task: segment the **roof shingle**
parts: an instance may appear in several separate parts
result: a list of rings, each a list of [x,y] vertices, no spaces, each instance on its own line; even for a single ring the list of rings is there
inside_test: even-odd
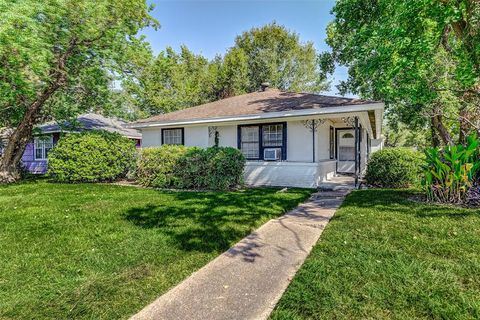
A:
[[[137,124],[153,122],[176,121],[217,118],[232,116],[253,115],[263,113],[325,108],[377,103],[376,101],[319,95],[315,94],[286,92],[275,89],[268,89],[266,90],[232,97],[189,108],[164,114],[154,116],[134,122]]]

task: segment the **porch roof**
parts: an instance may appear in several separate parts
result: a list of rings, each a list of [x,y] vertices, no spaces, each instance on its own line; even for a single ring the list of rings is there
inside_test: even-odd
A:
[[[284,92],[277,89],[268,89],[266,90],[232,97],[181,110],[155,116],[140,120],[130,124],[130,127],[143,127],[143,124],[149,124],[156,123],[161,124],[166,122],[185,121],[204,119],[219,119],[227,117],[242,116],[295,111],[322,109],[330,108],[340,112],[343,107],[354,106],[363,106],[375,104],[380,104],[382,102],[359,99],[331,96],[303,93]]]

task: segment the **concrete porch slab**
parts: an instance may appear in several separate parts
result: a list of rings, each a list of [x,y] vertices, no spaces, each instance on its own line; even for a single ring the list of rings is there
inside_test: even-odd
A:
[[[343,175],[339,175],[334,177],[333,177],[327,181],[319,183],[318,190],[329,191],[351,190],[355,189],[355,178],[352,176]]]

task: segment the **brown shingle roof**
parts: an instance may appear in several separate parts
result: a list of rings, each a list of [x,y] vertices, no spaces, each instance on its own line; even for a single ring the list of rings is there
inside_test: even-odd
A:
[[[304,93],[300,93],[284,92],[277,89],[267,89],[269,90],[250,93],[228,98],[185,109],[169,113],[154,116],[137,121],[136,123],[175,121],[216,118],[232,116],[253,115],[263,113],[325,108],[367,104],[375,103],[375,101],[312,94]]]

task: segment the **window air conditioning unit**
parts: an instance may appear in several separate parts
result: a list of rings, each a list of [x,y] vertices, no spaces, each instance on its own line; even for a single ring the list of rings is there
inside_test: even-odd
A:
[[[264,150],[264,160],[271,161],[276,161],[280,160],[281,156],[281,149],[275,148],[267,148],[265,149]]]

